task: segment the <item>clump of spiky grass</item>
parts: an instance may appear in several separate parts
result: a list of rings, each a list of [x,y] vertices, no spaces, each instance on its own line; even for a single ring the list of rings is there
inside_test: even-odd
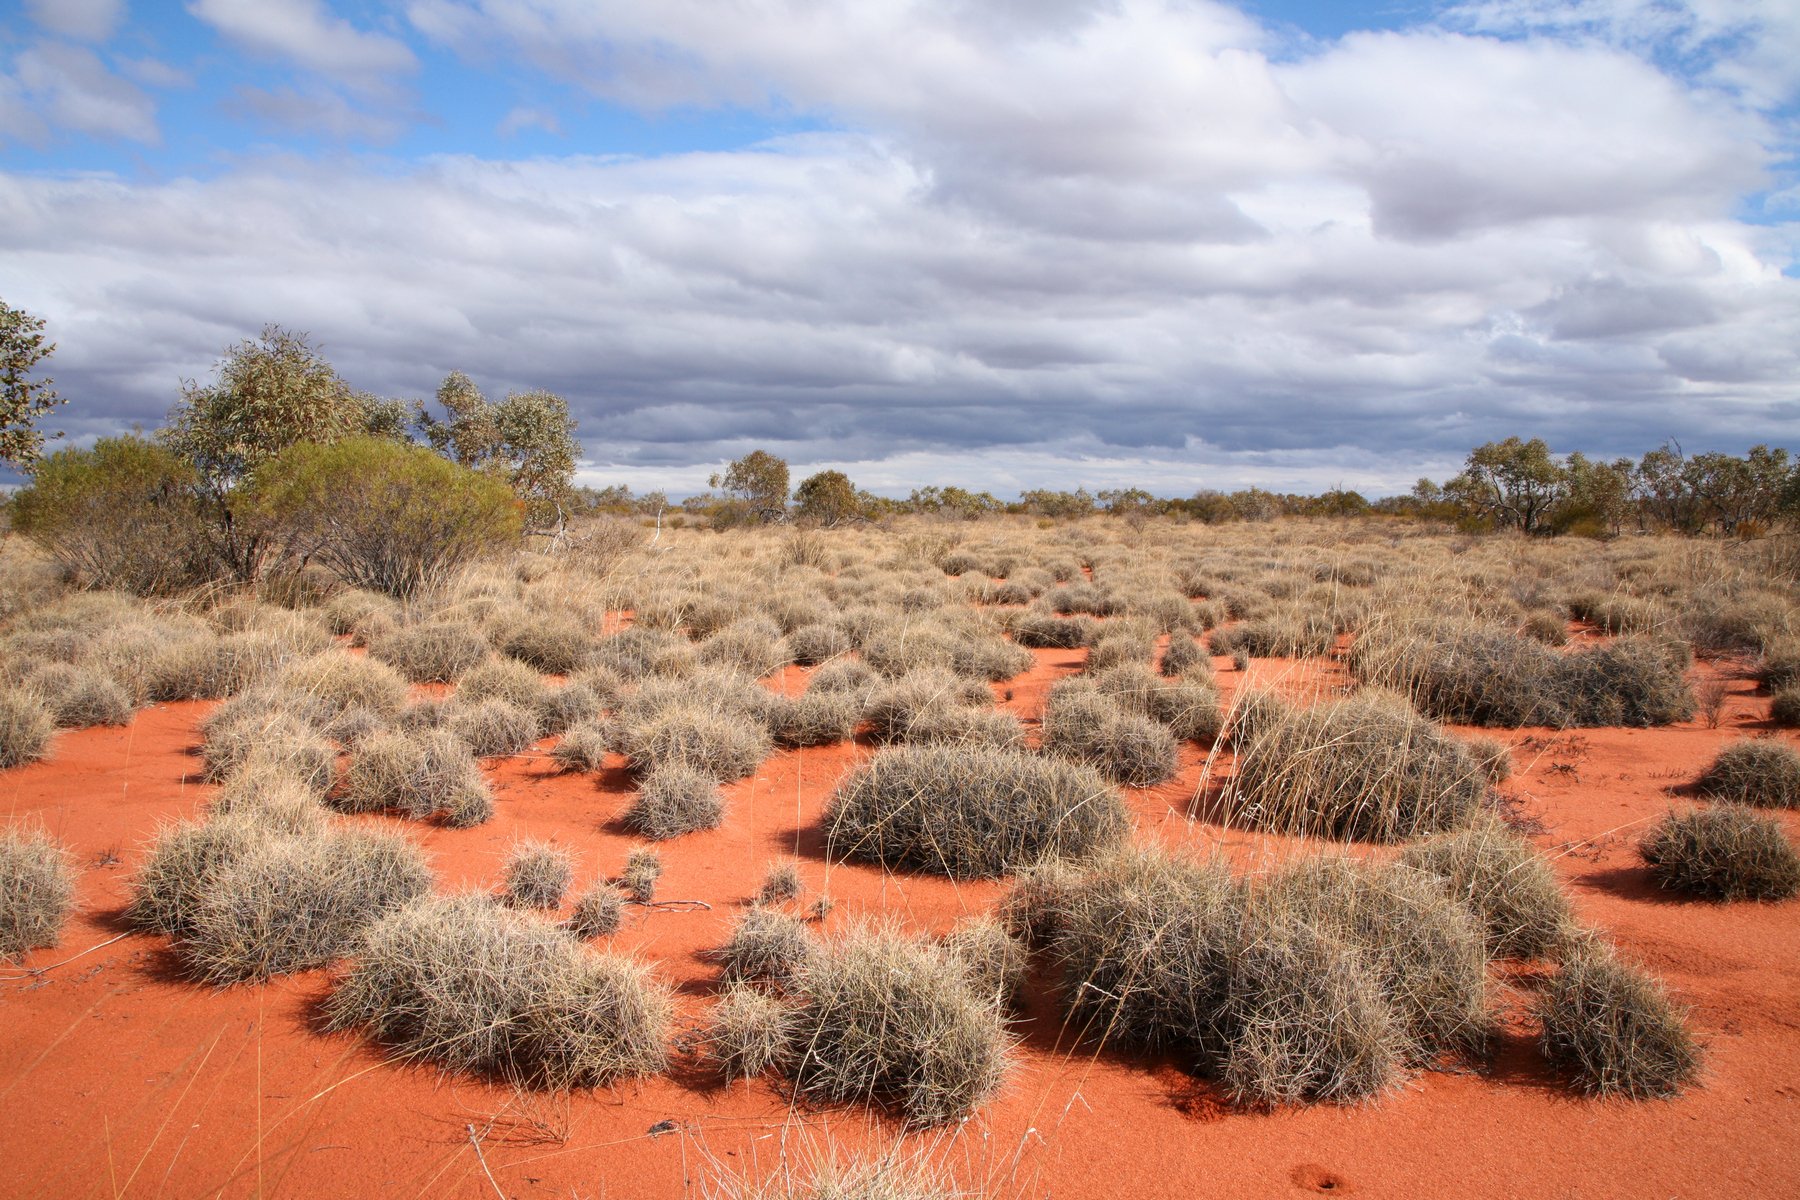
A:
[[[535,712],[502,699],[487,699],[469,703],[459,697],[446,712],[445,725],[479,757],[506,756],[524,751],[539,739],[541,731]]]
[[[1176,741],[1161,724],[1125,711],[1097,691],[1081,683],[1061,683],[1052,689],[1042,717],[1043,745],[1045,751],[1094,767],[1114,782],[1135,787],[1150,786],[1172,777],[1177,767]]]
[[[791,1057],[796,1029],[791,1009],[782,999],[764,990],[735,982],[725,989],[711,1011],[707,1034],[708,1048],[728,1080],[757,1077]]]
[[[542,735],[559,735],[572,727],[592,720],[599,715],[603,707],[600,697],[584,683],[572,682],[559,687],[549,689],[542,693],[534,709]]]
[[[706,1200],[971,1200],[977,1193],[958,1186],[948,1173],[922,1153],[892,1149],[870,1156],[843,1156],[820,1151],[803,1162],[791,1162],[785,1155],[778,1169],[765,1178],[751,1179],[735,1172],[723,1173],[703,1186]]]
[[[72,854],[44,831],[13,828],[0,834],[0,962],[19,962],[30,949],[56,944],[73,908],[75,872]]]
[[[787,638],[788,649],[795,663],[808,666],[824,663],[848,652],[851,648],[850,638],[838,624],[830,622],[814,622],[797,627]]]
[[[1610,948],[1596,942],[1583,943],[1565,956],[1557,973],[1540,994],[1536,1008],[1543,1025],[1542,1044],[1546,1056],[1566,1070],[1579,1088],[1595,1095],[1620,1095],[1636,1099],[1668,1097],[1679,1093],[1697,1075],[1702,1053],[1689,1032],[1683,1015],[1648,975],[1619,961]]]
[[[780,747],[793,748],[824,745],[850,739],[861,717],[863,701],[861,696],[853,692],[833,691],[818,692],[810,690],[797,698],[777,697],[777,704],[770,709],[767,724],[774,743]]]
[[[1124,664],[1078,676],[1079,684],[1067,683],[1061,686],[1089,686],[1127,711],[1163,724],[1175,738],[1211,745],[1219,736],[1224,722],[1217,688],[1209,672],[1198,672],[1166,679],[1142,664]]]
[[[571,617],[534,613],[528,618],[518,620],[500,633],[496,642],[503,654],[541,672],[558,675],[568,675],[588,664],[595,652],[596,640],[576,621]]]
[[[1783,900],[1800,892],[1800,858],[1775,819],[1737,805],[1728,804],[1709,809],[1668,814],[1640,843],[1640,854],[1661,887],[1723,900]]]
[[[458,622],[436,621],[399,628],[373,641],[368,649],[371,656],[393,667],[414,683],[453,683],[487,659],[490,653],[488,643],[475,626]]]
[[[216,815],[231,813],[249,816],[262,823],[285,832],[297,834],[321,831],[327,826],[327,817],[314,790],[288,772],[278,761],[254,758],[250,763],[234,772],[224,783],[207,810]]]
[[[366,739],[356,748],[332,803],[345,812],[396,810],[413,819],[439,818],[453,827],[467,827],[484,822],[492,815],[492,795],[468,745],[450,731],[432,730],[413,733],[379,733]]]
[[[798,899],[804,892],[804,886],[799,870],[798,863],[790,859],[771,863],[755,897],[755,903],[762,905],[782,903]]]
[[[1780,726],[1790,728],[1800,725],[1800,684],[1787,684],[1775,690],[1771,700],[1771,719]]]
[[[863,718],[870,723],[872,735],[881,741],[910,741],[920,729],[941,728],[949,723],[953,712],[991,706],[993,698],[985,684],[941,670],[926,669],[911,672],[871,691],[863,710]]]
[[[1096,636],[1099,626],[1091,617],[1065,617],[1046,612],[1028,611],[1017,614],[1011,623],[1011,631],[1016,645],[1028,648],[1077,649],[1090,645]]]
[[[1104,630],[1090,647],[1087,663],[1088,669],[1095,671],[1118,665],[1147,665],[1155,655],[1154,641],[1147,632],[1132,629],[1118,631]]]
[[[573,878],[574,867],[573,856],[569,851],[546,841],[524,840],[514,844],[508,855],[503,874],[503,887],[507,900],[517,907],[553,909],[559,906]]]
[[[1088,854],[1122,838],[1127,822],[1124,806],[1116,791],[1095,770],[1018,751],[925,744],[883,750],[840,785],[829,802],[825,818],[828,848],[833,855],[964,877],[1001,875],[1052,856]]]
[[[1180,632],[1171,635],[1169,643],[1160,660],[1159,670],[1165,677],[1178,677],[1193,673],[1200,678],[1211,673],[1211,655],[1190,635]]]
[[[167,825],[158,832],[132,882],[132,899],[126,911],[127,920],[139,930],[178,937],[190,930],[201,899],[212,877],[279,833],[250,813],[234,812],[203,821],[185,821]]]
[[[782,1010],[742,1000],[726,1012],[736,1034],[722,1039],[716,1024],[713,1041],[727,1050],[729,1068],[745,1073],[756,1062],[782,1070],[803,1096],[822,1103],[890,1103],[914,1126],[938,1125],[968,1115],[1000,1090],[1011,1049],[998,1009],[973,989],[958,959],[940,947],[906,935],[893,926],[861,924],[814,947],[785,990]]]
[[[1697,791],[1710,798],[1766,807],[1792,808],[1800,805],[1800,753],[1786,742],[1773,738],[1760,738],[1735,742],[1723,748],[1696,784]]]
[[[697,653],[700,663],[741,673],[752,678],[769,675],[795,660],[777,625],[765,617],[747,617],[734,622],[717,631],[699,645]]]
[[[1573,913],[1548,864],[1525,839],[1492,818],[1476,822],[1467,829],[1427,839],[1405,848],[1399,861],[1440,879],[1451,897],[1470,908],[1483,923],[1487,948],[1497,958],[1534,959],[1559,952],[1573,928]]]
[[[1485,928],[1469,908],[1447,894],[1437,877],[1400,863],[1355,860],[1339,855],[1321,854],[1298,859],[1274,874],[1264,885],[1259,899],[1286,920],[1300,920],[1359,950],[1408,1037],[1407,1060],[1427,1065],[1443,1054],[1476,1055],[1486,1047],[1493,1025],[1487,1006]]]
[[[651,903],[656,885],[663,872],[662,856],[654,849],[647,847],[635,847],[629,853],[619,880],[620,885],[631,898],[641,903]]]
[[[211,720],[205,723],[203,752],[207,779],[218,781],[253,763],[283,771],[322,797],[330,790],[335,779],[337,748],[302,719],[279,711],[233,713],[227,720]]]
[[[612,885],[602,882],[591,887],[578,898],[568,924],[569,931],[578,939],[587,940],[612,935],[621,928],[623,912],[623,896]]]
[[[519,1085],[562,1089],[593,1086],[662,1069],[673,1004],[668,989],[654,980],[645,968],[619,956],[590,954],[548,922],[475,896],[426,897],[382,919],[366,935],[358,959],[325,1005],[333,1029],[363,1028],[404,1057],[433,1062],[452,1070],[491,1074]]]
[[[1481,767],[1490,784],[1497,785],[1506,781],[1512,773],[1511,746],[1501,738],[1477,735],[1464,738],[1464,742],[1470,753]]]
[[[97,726],[120,726],[128,724],[132,717],[133,706],[130,694],[110,676],[94,668],[62,663],[50,663],[38,667],[29,674],[27,686],[42,699],[54,722],[59,728],[85,728]]]
[[[792,980],[814,950],[814,939],[801,919],[772,908],[756,905],[743,912],[735,923],[727,941],[711,954],[721,965],[722,978],[726,981],[784,984]]]
[[[1388,841],[1461,827],[1473,819],[1487,790],[1486,775],[1464,744],[1442,732],[1397,695],[1370,690],[1340,701],[1297,710],[1269,697],[1256,703],[1257,720],[1238,720],[1233,736],[1237,767],[1224,795],[1233,817],[1255,827],[1295,834]]]
[[[44,755],[56,727],[51,711],[36,692],[21,689],[0,693],[0,769],[14,767],[37,760]]]
[[[958,962],[965,977],[976,994],[995,1007],[1003,1009],[1012,1004],[1023,986],[1029,969],[1029,951],[1024,941],[1008,930],[1002,922],[990,916],[964,918],[941,940],[941,947]]]
[[[822,665],[811,677],[806,691],[811,694],[847,693],[863,698],[880,683],[880,677],[873,669],[859,659],[844,659],[840,658]]]
[[[197,890],[196,903],[177,944],[178,953],[197,977],[218,985],[261,979],[322,965],[351,951],[370,924],[431,890],[432,874],[418,848],[401,835],[347,828],[321,836],[267,836],[249,845],[240,856],[208,873]]]
[[[548,687],[540,674],[525,663],[511,659],[497,659],[484,662],[464,674],[456,689],[456,697],[460,702],[501,701],[531,711],[540,703]]]
[[[565,731],[551,752],[552,758],[561,769],[568,771],[597,771],[603,768],[605,757],[612,747],[614,732],[611,726],[601,721],[595,720],[574,725]]]
[[[635,767],[646,770],[666,765],[682,765],[718,780],[735,780],[751,775],[773,748],[766,726],[760,718],[698,700],[688,703],[666,704],[647,716],[635,719],[622,713],[618,731],[619,747]]]
[[[219,637],[192,638],[160,647],[144,667],[143,680],[147,698],[162,702],[195,699],[219,699],[241,690],[276,667],[288,650],[278,638],[261,632],[242,632]]]
[[[386,717],[396,715],[408,700],[407,682],[396,670],[379,660],[352,655],[342,650],[334,650],[290,663],[277,671],[270,682],[276,691],[308,698],[333,712],[361,709]]]
[[[691,832],[715,828],[723,821],[725,805],[718,783],[711,775],[693,768],[679,760],[654,767],[643,776],[638,794],[625,814],[625,824],[635,831],[654,840],[666,840]]]

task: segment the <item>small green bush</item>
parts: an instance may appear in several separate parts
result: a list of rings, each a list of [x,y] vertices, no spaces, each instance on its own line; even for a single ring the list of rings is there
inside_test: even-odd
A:
[[[1661,887],[1723,900],[1783,900],[1800,892],[1800,858],[1775,819],[1736,805],[1727,804],[1716,808],[1669,814],[1640,842],[1640,853]]]

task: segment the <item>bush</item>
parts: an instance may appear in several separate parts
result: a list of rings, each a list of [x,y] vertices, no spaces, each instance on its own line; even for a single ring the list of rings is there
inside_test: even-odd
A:
[[[1098,630],[1098,624],[1089,617],[1062,617],[1042,612],[1028,611],[1019,614],[1012,622],[1011,631],[1016,645],[1029,648],[1077,649],[1091,644]]]
[[[14,767],[37,760],[43,756],[55,731],[55,724],[50,711],[38,695],[27,690],[8,690],[0,693],[0,769]]]
[[[613,935],[622,925],[623,897],[610,884],[600,883],[590,888],[577,899],[568,927],[573,935],[583,940]]]
[[[780,903],[799,898],[805,891],[797,863],[790,859],[771,864],[755,898],[755,903],[761,905]]]
[[[561,769],[569,771],[597,771],[603,769],[605,756],[611,748],[614,734],[611,727],[599,721],[589,721],[569,727],[551,752],[552,758]]]
[[[790,1009],[780,998],[753,987],[735,984],[727,987],[713,1007],[707,1033],[708,1048],[728,1080],[755,1077],[776,1066],[789,1056],[797,1030]]]
[[[404,1056],[433,1062],[453,1070],[490,1073],[518,1085],[557,1088],[587,1087],[662,1069],[673,1007],[670,994],[644,968],[620,957],[591,955],[546,922],[475,896],[423,899],[382,919],[368,932],[359,957],[325,1007],[333,1029],[364,1028]]]
[[[1388,841],[1460,827],[1472,820],[1486,792],[1486,774],[1464,745],[1418,715],[1401,697],[1367,690],[1344,700],[1297,710],[1270,698],[1258,720],[1239,722],[1233,737],[1237,766],[1224,798],[1234,818],[1253,826],[1288,833]]]
[[[1660,886],[1722,900],[1783,900],[1800,892],[1800,859],[1776,820],[1741,807],[1730,804],[1711,809],[1668,814],[1640,843],[1640,853]]]
[[[378,919],[429,892],[433,876],[418,848],[402,836],[362,830],[339,830],[324,836],[267,836],[246,846],[242,854],[206,873],[197,890],[193,911],[185,921],[177,950],[196,976],[219,986],[317,967],[353,950],[365,930]]]
[[[961,877],[1001,875],[1052,856],[1085,854],[1116,842],[1126,832],[1126,812],[1118,795],[1093,769],[1041,758],[1022,751],[923,745],[882,750],[841,785],[828,802],[825,820],[828,850],[835,856],[876,861],[891,867],[910,867]]]
[[[436,621],[396,629],[371,643],[369,650],[371,656],[390,665],[413,683],[453,683],[488,658],[489,644],[474,626],[456,622]]]
[[[1793,808],[1800,805],[1800,753],[1785,742],[1771,738],[1736,741],[1723,749],[1696,783],[1697,791],[1710,798],[1764,807]]]
[[[1224,725],[1217,687],[1208,675],[1190,675],[1168,680],[1142,665],[1120,665],[1081,676],[1082,682],[1112,700],[1124,710],[1153,720],[1165,726],[1175,738],[1211,745],[1219,736]]]
[[[666,840],[691,832],[716,828],[723,820],[725,806],[718,784],[712,776],[676,761],[662,764],[649,771],[642,780],[638,794],[625,814],[625,825],[646,837],[656,840]]]
[[[663,871],[663,866],[660,854],[653,849],[646,847],[636,847],[629,852],[619,882],[629,896],[640,903],[651,903],[655,886]]]
[[[600,714],[602,705],[598,696],[585,684],[575,682],[545,691],[534,709],[542,733],[549,735],[561,734],[572,726],[589,721]]]
[[[380,661],[336,650],[290,663],[279,670],[271,681],[272,688],[286,696],[308,698],[334,714],[359,708],[386,718],[394,716],[406,705],[409,694],[405,679],[391,667]]]
[[[587,665],[594,653],[595,639],[571,617],[533,613],[504,632],[497,645],[504,654],[543,673],[567,676]]]
[[[746,910],[737,920],[727,941],[712,954],[721,965],[721,976],[727,982],[747,982],[785,985],[791,981],[813,953],[814,941],[804,922],[790,915],[759,905]]]
[[[634,720],[622,712],[618,745],[635,767],[648,771],[662,766],[681,765],[721,781],[739,779],[751,775],[772,750],[767,727],[758,719],[699,701],[683,704],[671,704],[642,719]]]
[[[932,726],[942,727],[948,714],[954,710],[991,707],[993,696],[985,685],[942,670],[927,669],[911,672],[871,691],[863,710],[863,717],[870,723],[872,736],[881,741],[917,741],[916,732]]]
[[[1401,863],[1441,879],[1450,896],[1468,907],[1482,923],[1487,949],[1495,957],[1510,959],[1536,959],[1559,952],[1573,926],[1573,913],[1548,863],[1522,838],[1494,819],[1475,822],[1470,828],[1418,842],[1402,851]]]
[[[547,842],[529,840],[515,843],[509,854],[504,870],[504,891],[510,903],[521,907],[552,909],[558,907],[573,877],[573,858],[570,852]]]
[[[133,881],[131,900],[126,911],[127,921],[142,931],[178,937],[190,932],[202,900],[215,874],[241,859],[252,850],[282,835],[250,813],[232,813],[203,821],[187,821],[165,826],[155,837]]]
[[[817,746],[845,740],[853,736],[863,705],[861,696],[850,692],[810,691],[795,699],[778,697],[778,703],[771,708],[767,721],[770,733],[776,745],[786,748]]]
[[[354,586],[405,598],[444,578],[469,561],[517,539],[523,522],[519,503],[500,479],[460,466],[423,447],[387,439],[357,436],[328,444],[303,442],[290,446],[255,470],[242,501],[270,529],[280,562],[315,562]]]
[[[1148,719],[1127,713],[1088,685],[1064,683],[1052,688],[1043,716],[1043,747],[1046,751],[1094,767],[1113,782],[1143,788],[1173,777],[1177,766],[1176,742],[1166,728]]]
[[[254,761],[267,769],[279,771],[307,787],[316,796],[323,797],[331,790],[335,776],[337,749],[303,720],[282,712],[241,710],[228,714],[225,720],[209,720],[205,725],[204,755],[208,780],[221,781]]]
[[[788,637],[788,649],[794,661],[800,665],[809,666],[826,662],[846,653],[851,649],[850,639],[838,625],[828,622],[814,622],[796,628]]]
[[[1578,1087],[1595,1095],[1621,1095],[1636,1099],[1674,1096],[1695,1078],[1702,1054],[1687,1030],[1683,1016],[1648,976],[1619,962],[1608,948],[1590,943],[1564,957],[1560,970],[1538,997],[1537,1011],[1543,1025],[1542,1044],[1546,1056],[1569,1072]]]
[[[492,814],[491,793],[468,746],[454,734],[446,731],[427,731],[416,733],[378,733],[363,741],[355,751],[332,802],[345,812],[394,810],[414,819],[440,818],[453,827],[468,827],[486,821]]]
[[[464,742],[477,757],[505,756],[521,752],[531,747],[541,736],[538,720],[534,713],[509,702],[497,699],[468,703],[457,701],[451,707],[446,718],[447,728]]]
[[[76,876],[73,859],[69,851],[41,830],[28,832],[15,828],[0,834],[0,962],[19,962],[31,948],[56,945],[72,910]]]
[[[247,632],[218,637],[193,638],[160,648],[145,668],[144,682],[148,698],[159,702],[219,699],[242,690],[277,666],[288,651],[279,640],[265,633]]]
[[[276,764],[260,759],[233,773],[207,808],[213,815],[238,814],[280,832],[292,834],[321,834],[328,825],[326,814],[313,790]]]
[[[966,918],[959,922],[939,944],[954,959],[976,995],[997,1009],[1004,1009],[1014,1002],[1024,985],[1029,968],[1029,951],[1023,941],[1014,935],[998,920],[985,916]]]
[[[60,663],[41,665],[30,673],[28,685],[42,700],[56,726],[63,728],[84,728],[96,726],[122,726],[129,723],[133,714],[132,698],[125,689],[107,675],[93,668]]]
[[[211,580],[217,571],[198,535],[197,510],[192,497],[196,479],[190,467],[165,448],[138,436],[99,439],[91,449],[64,449],[39,460],[29,486],[16,493],[10,505],[14,528],[50,555],[69,580],[82,587],[112,589],[143,595],[168,595]]]
[[[1178,677],[1193,672],[1203,675],[1211,673],[1211,656],[1193,637],[1184,633],[1171,634],[1169,643],[1160,661],[1160,673],[1168,677]]]
[[[500,700],[523,709],[536,709],[549,689],[540,675],[534,668],[516,660],[504,659],[486,661],[466,672],[456,690],[455,699],[467,703],[491,700]]]
[[[718,631],[701,643],[698,649],[699,660],[704,664],[742,673],[753,678],[769,675],[792,662],[793,657],[782,637],[779,627],[765,617],[751,617],[738,620]]]

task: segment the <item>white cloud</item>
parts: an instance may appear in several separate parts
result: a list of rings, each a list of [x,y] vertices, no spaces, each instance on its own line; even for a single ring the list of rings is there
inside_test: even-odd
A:
[[[125,0],[26,0],[25,6],[32,20],[42,28],[62,36],[98,42],[102,42],[111,37],[124,17]]]
[[[553,135],[561,135],[563,130],[555,113],[547,110],[523,106],[516,106],[508,111],[495,128],[500,136],[510,138],[527,129],[537,129]]]
[[[391,84],[390,76],[415,71],[418,61],[404,42],[392,36],[361,30],[333,14],[321,0],[190,0],[187,11],[234,42],[258,54],[283,59],[344,84],[381,90]]]
[[[380,143],[393,140],[405,130],[405,122],[398,118],[358,107],[334,91],[318,87],[301,88],[285,87],[261,88],[242,86],[234,91],[225,106],[228,111],[261,122],[276,131],[306,136]]]
[[[160,141],[153,100],[132,82],[112,73],[93,51],[64,43],[42,42],[29,46],[16,57],[10,77],[0,75],[0,127],[17,140],[41,142],[52,127],[104,138],[118,138],[153,145]]]

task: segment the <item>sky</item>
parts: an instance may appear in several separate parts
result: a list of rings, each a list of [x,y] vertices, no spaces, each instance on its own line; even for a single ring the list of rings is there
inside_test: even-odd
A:
[[[796,478],[831,467],[886,495],[948,483],[1008,496],[1032,487],[1405,491],[1419,475],[1446,478],[1475,444],[1516,434],[1597,456],[1638,455],[1672,438],[1690,452],[1800,442],[1800,6],[1789,0],[1242,0],[0,0],[0,299],[47,319],[66,445],[162,422],[184,379],[206,380],[227,348],[271,323],[306,332],[352,385],[387,396],[428,397],[450,370],[466,371],[492,396],[542,386],[568,398],[585,450],[578,481],[691,493],[725,462],[760,446],[789,460]]]

